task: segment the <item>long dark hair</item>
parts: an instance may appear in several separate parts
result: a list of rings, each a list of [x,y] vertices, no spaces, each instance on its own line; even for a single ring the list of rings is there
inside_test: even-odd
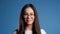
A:
[[[41,32],[39,24],[37,12],[35,7],[31,4],[27,4],[22,8],[19,21],[18,29],[18,33],[20,34],[24,34],[25,32],[25,25],[27,24],[25,24],[23,16],[25,12],[24,10],[29,7],[31,7],[33,9],[34,13],[34,17],[35,17],[32,29],[33,34],[41,34]]]

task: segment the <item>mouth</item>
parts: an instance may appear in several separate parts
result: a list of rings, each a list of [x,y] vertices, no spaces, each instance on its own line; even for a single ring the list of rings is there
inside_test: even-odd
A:
[[[27,20],[29,22],[33,20]]]

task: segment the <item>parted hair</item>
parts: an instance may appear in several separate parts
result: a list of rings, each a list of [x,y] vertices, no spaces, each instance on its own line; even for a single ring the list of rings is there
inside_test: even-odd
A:
[[[39,23],[37,11],[33,4],[25,4],[22,9],[20,15],[18,28],[18,34],[25,34],[25,30],[26,24],[24,20],[23,16],[25,12],[24,10],[29,7],[31,7],[33,9],[34,13],[34,17],[35,17],[32,28],[32,33],[35,34],[41,34],[40,26]]]

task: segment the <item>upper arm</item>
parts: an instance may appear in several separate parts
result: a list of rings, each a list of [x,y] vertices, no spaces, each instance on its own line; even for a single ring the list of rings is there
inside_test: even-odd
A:
[[[16,34],[16,31],[15,31],[11,34]]]
[[[44,29],[41,29],[41,34],[47,34]]]

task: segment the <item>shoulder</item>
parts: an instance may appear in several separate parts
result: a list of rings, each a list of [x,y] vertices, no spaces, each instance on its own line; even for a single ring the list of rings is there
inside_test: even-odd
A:
[[[45,30],[43,29],[41,29],[41,34],[47,34]]]
[[[15,31],[11,34],[16,34],[18,32]]]
[[[17,34],[17,29],[13,31],[12,34]]]
[[[41,34],[47,34],[45,30],[43,29],[41,29]],[[13,33],[11,34],[17,34],[17,30],[13,31]]]

